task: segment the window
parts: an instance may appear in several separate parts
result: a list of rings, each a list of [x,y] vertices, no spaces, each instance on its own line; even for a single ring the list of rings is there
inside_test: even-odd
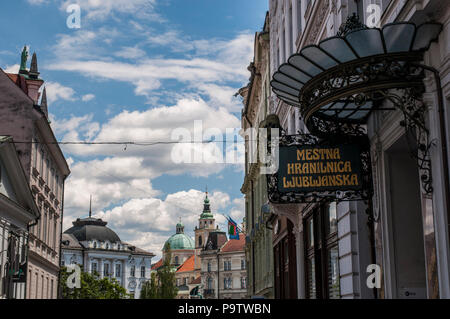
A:
[[[228,260],[224,261],[224,271],[230,271],[231,269],[231,260]]]
[[[33,167],[37,169],[37,158],[38,148],[38,144],[37,140],[34,140],[33,143],[34,143],[33,146]]]
[[[116,264],[115,273],[116,277],[121,277],[121,266],[120,264]]]
[[[130,275],[131,277],[135,277],[135,266],[131,266],[130,271]]]
[[[246,281],[246,277],[241,277],[241,289],[245,289],[247,288]]]
[[[57,243],[56,239],[57,227],[57,222],[56,217],[55,215],[54,221],[54,225],[53,240],[53,249],[56,250],[56,243]]]
[[[47,234],[47,227],[48,215],[47,208],[44,208],[45,210],[43,222],[43,229],[42,236],[41,240],[44,242],[46,242]]]
[[[207,280],[207,288],[208,290],[212,290],[213,288],[213,281],[211,277],[208,277]]]
[[[208,262],[207,267],[207,271],[210,272],[211,272],[211,264],[212,263]]]
[[[174,263],[175,265],[179,265],[179,258],[180,257],[176,256],[174,258]]]
[[[65,266],[65,261],[63,257],[61,260],[61,266]]]
[[[40,163],[39,163],[40,165],[39,170],[42,177],[44,174],[44,150],[42,149],[40,149]]]
[[[232,289],[232,277],[225,277],[224,280],[224,289]]]
[[[49,184],[49,180],[50,166],[50,162],[48,158],[46,161],[45,181],[47,184],[48,186]]]
[[[91,273],[96,273],[97,271],[97,263],[95,262],[94,261],[91,265]]]
[[[307,298],[314,299],[340,299],[339,266],[339,255],[337,241],[337,225],[336,202],[319,205],[304,219],[306,242],[305,250],[306,258],[306,272]]]
[[[105,277],[109,277],[110,275],[109,266],[111,265],[107,264],[104,264],[104,275]]]
[[[110,247],[108,243],[107,242],[105,246],[107,250],[108,249],[110,248]]]
[[[198,246],[201,246],[202,244],[202,236],[199,236],[198,241]]]
[[[145,278],[146,272],[145,266],[141,266],[141,278]]]
[[[245,259],[241,259],[241,270],[245,270],[246,268],[246,263]]]

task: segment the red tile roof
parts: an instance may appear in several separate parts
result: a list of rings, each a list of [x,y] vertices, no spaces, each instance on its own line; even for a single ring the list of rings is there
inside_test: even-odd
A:
[[[162,258],[150,268],[152,269],[150,270],[156,270],[162,266],[163,264],[163,260]]]
[[[195,255],[193,255],[190,257],[178,268],[177,273],[182,272],[187,272],[194,271],[195,267]]]
[[[18,76],[17,74],[7,73],[6,74],[13,82],[17,84],[18,82]]]
[[[245,241],[245,235],[241,233],[239,235],[239,240],[230,240],[222,247],[221,252],[227,252],[240,251],[244,251]]]

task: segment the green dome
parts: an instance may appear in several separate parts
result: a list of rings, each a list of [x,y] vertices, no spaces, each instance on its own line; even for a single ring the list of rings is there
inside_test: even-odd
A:
[[[184,249],[186,250],[195,249],[195,244],[193,240],[188,236],[183,233],[178,233],[173,235],[168,239],[164,245],[163,250],[166,251],[167,247],[170,243],[170,249],[173,250],[180,250]]]

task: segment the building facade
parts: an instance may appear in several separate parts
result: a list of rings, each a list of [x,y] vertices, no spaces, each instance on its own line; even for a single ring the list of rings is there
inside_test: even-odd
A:
[[[285,217],[291,222],[295,243],[297,278],[297,297],[302,298],[450,298],[448,206],[449,190],[448,145],[449,125],[448,107],[450,94],[449,76],[450,5],[447,1],[361,0],[287,0],[279,1],[271,0],[269,4],[271,73],[272,80],[287,83],[291,80],[275,74],[278,70],[286,70],[286,65],[294,65],[301,72],[291,78],[295,81],[290,87],[272,83],[272,96],[274,103],[269,112],[278,115],[281,126],[287,134],[320,132],[320,128],[312,122],[314,112],[306,113],[300,97],[315,100],[314,96],[300,95],[312,84],[328,71],[327,66],[320,65],[320,56],[308,56],[308,51],[319,47],[332,61],[325,59],[338,70],[342,63],[336,56],[343,53],[346,47],[339,49],[329,46],[333,39],[345,39],[354,51],[352,63],[362,63],[364,56],[387,56],[396,50],[410,58],[414,57],[421,66],[420,81],[416,83],[419,93],[399,87],[394,76],[389,79],[392,89],[378,90],[375,95],[358,102],[354,110],[329,97],[337,111],[328,112],[329,121],[335,123],[352,123],[343,117],[361,112],[360,106],[370,107],[375,111],[368,111],[359,123],[370,150],[370,182],[373,193],[367,201],[326,201],[310,204],[275,204],[270,207],[275,215]],[[366,29],[365,25],[380,28],[384,43],[368,37],[357,43],[354,37],[365,32],[379,32]],[[367,284],[367,279],[378,266],[381,285],[375,288]],[[353,92],[361,97],[368,91],[368,87],[362,85]],[[329,132],[322,131],[324,139],[330,139],[332,125]],[[334,125],[335,132],[342,132],[343,124]],[[391,33],[405,26],[402,35]],[[409,117],[411,108],[415,110],[414,121]],[[402,109],[403,103],[410,103],[410,109]],[[402,48],[403,41],[410,41],[408,45]],[[412,85],[412,79],[402,86]],[[404,73],[412,78],[417,74]],[[306,89],[298,93],[303,84]],[[421,29],[423,23],[430,23]]]
[[[19,159],[11,137],[0,136],[0,299],[24,299],[26,290],[26,277],[28,254],[27,250],[28,238],[28,230],[33,224],[37,222],[40,213],[35,203],[27,180]]]
[[[243,97],[244,108],[242,112],[241,126],[243,131],[242,135],[246,139],[245,148],[246,155],[245,172],[245,178],[241,190],[245,197],[246,243],[246,254],[248,269],[248,296],[261,296],[265,298],[274,298],[274,286],[272,232],[267,225],[270,214],[267,208],[268,201],[267,197],[266,176],[260,173],[259,169],[261,164],[255,155],[258,151],[252,143],[254,139],[251,130],[257,130],[264,125],[266,118],[269,113],[271,100],[270,87],[270,28],[269,15],[267,15],[262,32],[255,33],[254,50],[254,59],[248,68],[251,73],[250,83],[238,93]]]
[[[100,278],[113,278],[117,280],[121,286],[125,288],[132,298],[138,299],[143,284],[151,278],[151,261],[155,254],[146,251],[122,241],[116,233],[105,225],[108,223],[100,219],[90,218],[78,219],[73,222],[73,226],[64,232],[62,236],[62,251],[61,266],[78,265],[86,272],[98,274]]]
[[[205,299],[244,299],[248,297],[247,290],[247,275],[245,249],[245,234],[240,234],[239,240],[227,240],[226,232],[216,231],[210,233],[205,247],[201,253],[201,270],[202,294]]]
[[[44,82],[39,76],[36,54],[33,54],[30,69],[26,68],[28,52],[24,48],[19,74],[7,74],[0,70],[0,110],[1,134],[13,137],[19,156],[20,160],[40,212],[40,218],[37,224],[29,229],[29,243],[26,297],[33,299],[57,299],[58,286],[60,251],[60,242],[62,227],[64,181],[70,173],[68,165],[54,135],[49,123],[45,87],[41,96],[40,89]]]

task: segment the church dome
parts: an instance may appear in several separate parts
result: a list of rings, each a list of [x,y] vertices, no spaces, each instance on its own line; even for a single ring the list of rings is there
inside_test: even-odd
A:
[[[193,240],[188,236],[184,234],[184,226],[181,222],[181,219],[180,221],[176,226],[176,234],[172,235],[165,243],[163,248],[163,252],[167,250],[169,245],[171,250],[190,250],[195,249],[195,244]]]
[[[74,226],[64,232],[66,234],[70,234],[74,236],[78,241],[89,241],[96,240],[102,242],[108,241],[112,243],[121,242],[120,238],[116,233],[106,226],[108,223],[100,219],[90,218],[86,218],[84,219],[78,219],[72,223]]]

